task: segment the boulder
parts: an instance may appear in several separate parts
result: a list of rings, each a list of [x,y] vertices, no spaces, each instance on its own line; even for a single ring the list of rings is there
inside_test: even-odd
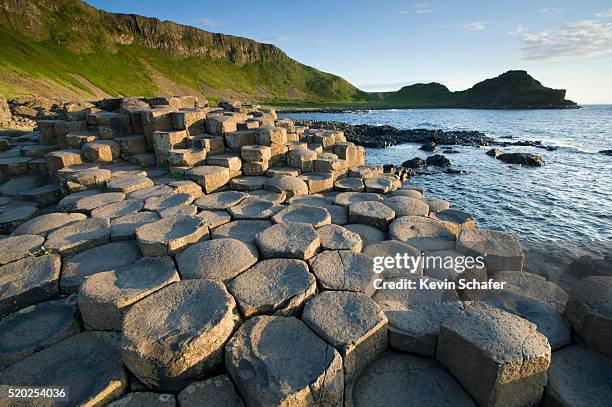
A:
[[[317,233],[320,239],[322,250],[349,250],[359,253],[362,248],[362,241],[359,235],[341,226],[334,224],[325,225],[317,229]]]
[[[272,221],[275,223],[302,223],[311,225],[316,228],[331,224],[331,217],[329,213],[326,209],[318,207],[298,204],[293,204],[286,207],[271,217]]]
[[[346,386],[354,381],[362,370],[379,357],[387,349],[387,318],[375,302],[367,296],[361,293],[342,291],[326,291],[319,294],[306,304],[301,318],[314,332],[337,350],[342,357],[345,377],[344,381]]]
[[[187,279],[207,279],[226,283],[233,279],[257,262],[257,253],[248,245],[238,240],[230,238],[220,238],[194,244],[176,256],[176,261],[182,278]]]
[[[100,140],[98,141],[88,142],[82,145],[81,150],[81,154],[84,160],[90,162],[111,162],[119,158],[120,152],[119,144],[112,140]]]
[[[69,405],[103,405],[120,396],[127,390],[128,384],[127,376],[122,362],[115,335],[109,333],[85,332],[67,338],[10,366],[2,374],[4,383],[10,383],[12,387],[33,386],[41,388],[64,388],[67,392],[67,398],[61,400],[39,399],[36,405],[50,406],[69,401]]]
[[[514,235],[504,232],[494,230],[482,229],[474,229],[472,230],[462,230],[457,240],[457,251],[463,254],[475,257],[480,256],[484,257],[485,264],[489,273],[513,270],[522,271],[524,260],[524,254],[520,242]]]
[[[309,261],[310,268],[317,278],[320,290],[339,290],[357,292],[365,294],[370,297],[374,294],[375,290],[373,283],[376,275],[373,271],[373,261],[367,255],[346,250],[338,251],[324,251]]]
[[[581,345],[572,345],[554,352],[548,374],[548,381],[543,402],[543,406],[603,406],[608,405],[612,399],[612,359],[603,356]]]
[[[172,259],[168,257],[155,258],[144,257],[130,265],[115,270],[97,273],[88,277],[79,289],[78,294],[78,304],[84,324],[88,329],[120,331],[125,314],[133,304],[168,285],[180,280]]]
[[[451,164],[450,160],[443,155],[437,154],[427,157],[425,161],[427,166],[445,167],[449,167],[452,165]]]
[[[432,213],[433,213],[441,211],[449,208],[450,206],[449,202],[441,199],[429,199],[431,200],[426,200],[426,201],[429,206],[430,215]]]
[[[0,239],[0,266],[18,260],[38,251],[42,245],[45,239],[41,236],[35,235],[20,235],[16,236],[13,236]]]
[[[609,339],[612,334],[612,276],[592,276],[581,279],[572,290],[566,306],[565,312],[577,336],[591,349],[612,358],[612,343]]]
[[[424,252],[438,251],[443,250],[454,250],[456,242],[456,235],[449,230],[443,222],[433,219],[416,216],[406,216],[395,219],[389,226],[389,233],[391,239],[402,241],[411,245]]]
[[[322,193],[323,192],[332,191],[334,184],[334,178],[333,174],[314,172],[309,172],[311,173],[306,173],[299,176],[307,185],[309,189],[310,194]]]
[[[301,405],[306,406],[325,405],[334,406],[343,404],[343,375],[342,360],[338,352],[315,334],[302,322],[292,317],[268,316],[260,316],[251,319],[244,323],[226,346],[225,359],[226,368],[242,396],[253,406],[291,405]]]
[[[191,383],[178,394],[178,399],[180,407],[197,407],[201,406],[204,399],[211,406],[236,407],[245,407],[244,403],[236,391],[234,385],[227,375],[220,375],[205,380]]]
[[[182,250],[188,246],[201,240],[207,240],[209,237],[209,231],[205,220],[196,216],[175,215],[164,218],[152,223],[146,224],[137,228],[136,233],[139,248],[144,256],[158,256],[173,255]]]
[[[77,334],[80,329],[75,296],[51,301],[43,302],[29,306],[0,319],[0,367],[3,368],[17,362],[34,353],[44,349],[70,336]]]
[[[195,378],[212,372],[222,363],[223,347],[239,324],[239,320],[234,299],[229,295],[222,283],[205,280],[189,280],[174,283],[162,289],[133,305],[124,318],[122,330],[122,354],[124,363],[145,385],[161,390],[178,391]],[[181,335],[167,335],[176,331]]]
[[[352,387],[345,396],[347,405],[352,405],[356,407],[383,406],[440,406],[475,407],[476,405],[465,391],[456,381],[442,366],[434,360],[401,353],[388,352],[366,368]]]
[[[132,242],[112,242],[82,252],[71,257],[66,258],[63,263],[60,284],[60,288],[63,294],[72,293],[76,293],[87,277],[91,276],[97,273],[124,267],[136,262],[141,256],[138,247]]]
[[[278,223],[262,231],[256,235],[256,243],[261,255],[265,258],[291,258],[303,260],[309,260],[315,253],[320,245],[320,240],[314,228],[310,225],[302,223]]]
[[[262,261],[240,274],[227,284],[227,288],[234,297],[242,314],[246,318],[264,314],[269,315],[292,315],[301,309],[305,302],[315,295],[316,287],[315,277],[309,272],[307,264],[303,260],[289,259],[271,259]]]
[[[526,153],[503,153],[495,157],[505,163],[510,164],[518,164],[527,166],[531,166],[540,167],[545,165],[545,161],[539,156],[534,154]]]
[[[403,166],[401,167],[415,169],[424,168],[428,165],[424,159],[417,157],[414,158],[406,161],[405,161],[400,165]]]
[[[364,201],[360,202],[356,202],[349,205],[349,222],[352,223],[364,224],[372,226],[384,231],[388,231],[389,224],[395,217],[395,211],[389,207],[382,203],[373,201]]]
[[[436,357],[464,387],[479,405],[510,405],[515,406],[536,404],[541,398],[547,381],[547,373],[551,358],[551,349],[546,337],[537,332],[537,326],[512,314],[482,304],[474,303],[466,308],[462,315],[443,324],[439,336]]]
[[[208,194],[216,191],[227,184],[230,180],[230,170],[226,167],[211,165],[204,166],[200,166],[191,168],[185,173],[188,178],[201,186],[205,193]]]
[[[307,195],[309,192],[308,185],[301,179],[297,177],[289,176],[275,176],[268,179],[263,188],[270,190],[278,192],[285,193],[288,198],[299,195]]]
[[[501,149],[497,148],[494,148],[487,151],[486,154],[487,155],[494,158],[498,158],[499,156],[503,154],[503,152]]]
[[[457,235],[463,230],[476,229],[476,223],[471,214],[466,212],[455,209],[444,209],[446,210],[437,211],[432,213],[431,217],[438,220],[444,222],[447,228]]]

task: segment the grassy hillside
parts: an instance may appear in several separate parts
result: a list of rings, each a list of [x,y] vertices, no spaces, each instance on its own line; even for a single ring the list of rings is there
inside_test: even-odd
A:
[[[371,99],[369,95],[357,89],[340,77],[322,72],[294,61],[273,45],[258,43],[248,39],[211,33],[193,28],[138,16],[107,13],[96,9],[76,0],[0,0],[0,72],[0,96],[9,97],[31,94],[84,98],[107,95],[129,95],[152,96],[158,94],[199,94],[210,98],[233,97],[261,101],[355,102]]]

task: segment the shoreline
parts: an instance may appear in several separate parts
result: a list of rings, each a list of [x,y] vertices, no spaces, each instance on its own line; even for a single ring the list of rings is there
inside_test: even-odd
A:
[[[483,110],[557,110],[580,109],[582,105],[564,106],[543,106],[509,107],[499,106],[492,107],[476,106],[439,106],[435,105],[431,106],[382,106],[360,107],[331,107],[295,108],[283,108],[282,106],[271,104],[271,106],[274,106],[278,113],[338,113],[365,112],[375,110],[409,110],[432,109],[460,109]]]

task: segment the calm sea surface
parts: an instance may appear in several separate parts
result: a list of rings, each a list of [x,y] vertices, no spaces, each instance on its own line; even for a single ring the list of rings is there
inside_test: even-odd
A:
[[[471,212],[480,226],[514,232],[523,242],[534,245],[541,243],[563,245],[594,253],[603,253],[612,241],[612,157],[597,153],[599,150],[612,149],[612,105],[594,105],[574,110],[514,110],[442,109],[418,109],[371,111],[355,113],[308,113],[286,114],[282,117],[338,121],[354,124],[389,125],[402,129],[421,128],[452,130],[478,130],[500,141],[541,140],[544,145],[559,146],[558,150],[552,151],[528,147],[505,147],[504,151],[538,153],[546,162],[545,167],[531,168],[505,164],[484,154],[489,148],[453,147],[461,153],[447,155],[454,167],[463,169],[468,173],[464,175],[438,174],[413,178],[410,183],[425,188],[427,196],[445,199],[451,202],[451,206]],[[385,149],[367,149],[367,163],[379,165],[391,163],[398,165],[415,156],[426,157],[428,153],[418,150],[418,144],[405,144]],[[504,140],[511,135],[514,140]]]

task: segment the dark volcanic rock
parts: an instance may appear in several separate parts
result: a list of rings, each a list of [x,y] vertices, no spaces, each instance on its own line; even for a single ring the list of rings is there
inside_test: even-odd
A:
[[[508,164],[519,164],[529,166],[535,166],[539,167],[545,164],[544,160],[539,156],[534,154],[526,153],[503,153],[496,158]]]
[[[599,151],[600,154],[609,155],[607,156],[612,156],[612,150],[603,150]]]
[[[426,161],[421,158],[417,157],[414,158],[406,161],[401,164],[402,167],[414,169],[421,168],[425,168],[427,165]]]
[[[490,144],[494,141],[483,133],[476,131],[449,131],[425,129],[400,129],[390,126],[353,125],[345,123],[329,121],[317,121],[296,119],[295,124],[299,126],[307,126],[313,128],[319,128],[333,130],[342,130],[349,141],[365,147],[382,148],[405,143],[434,143],[437,145],[452,145],[485,146]]]
[[[425,151],[434,152],[438,150],[439,149],[435,142],[431,141],[429,141],[422,145],[419,149]]]
[[[426,162],[427,166],[428,165],[439,167],[450,167],[451,163],[449,159],[442,155],[438,154],[435,155],[427,157]]]
[[[502,150],[497,148],[493,148],[486,152],[486,155],[496,158],[497,158],[504,153],[503,152]]]

